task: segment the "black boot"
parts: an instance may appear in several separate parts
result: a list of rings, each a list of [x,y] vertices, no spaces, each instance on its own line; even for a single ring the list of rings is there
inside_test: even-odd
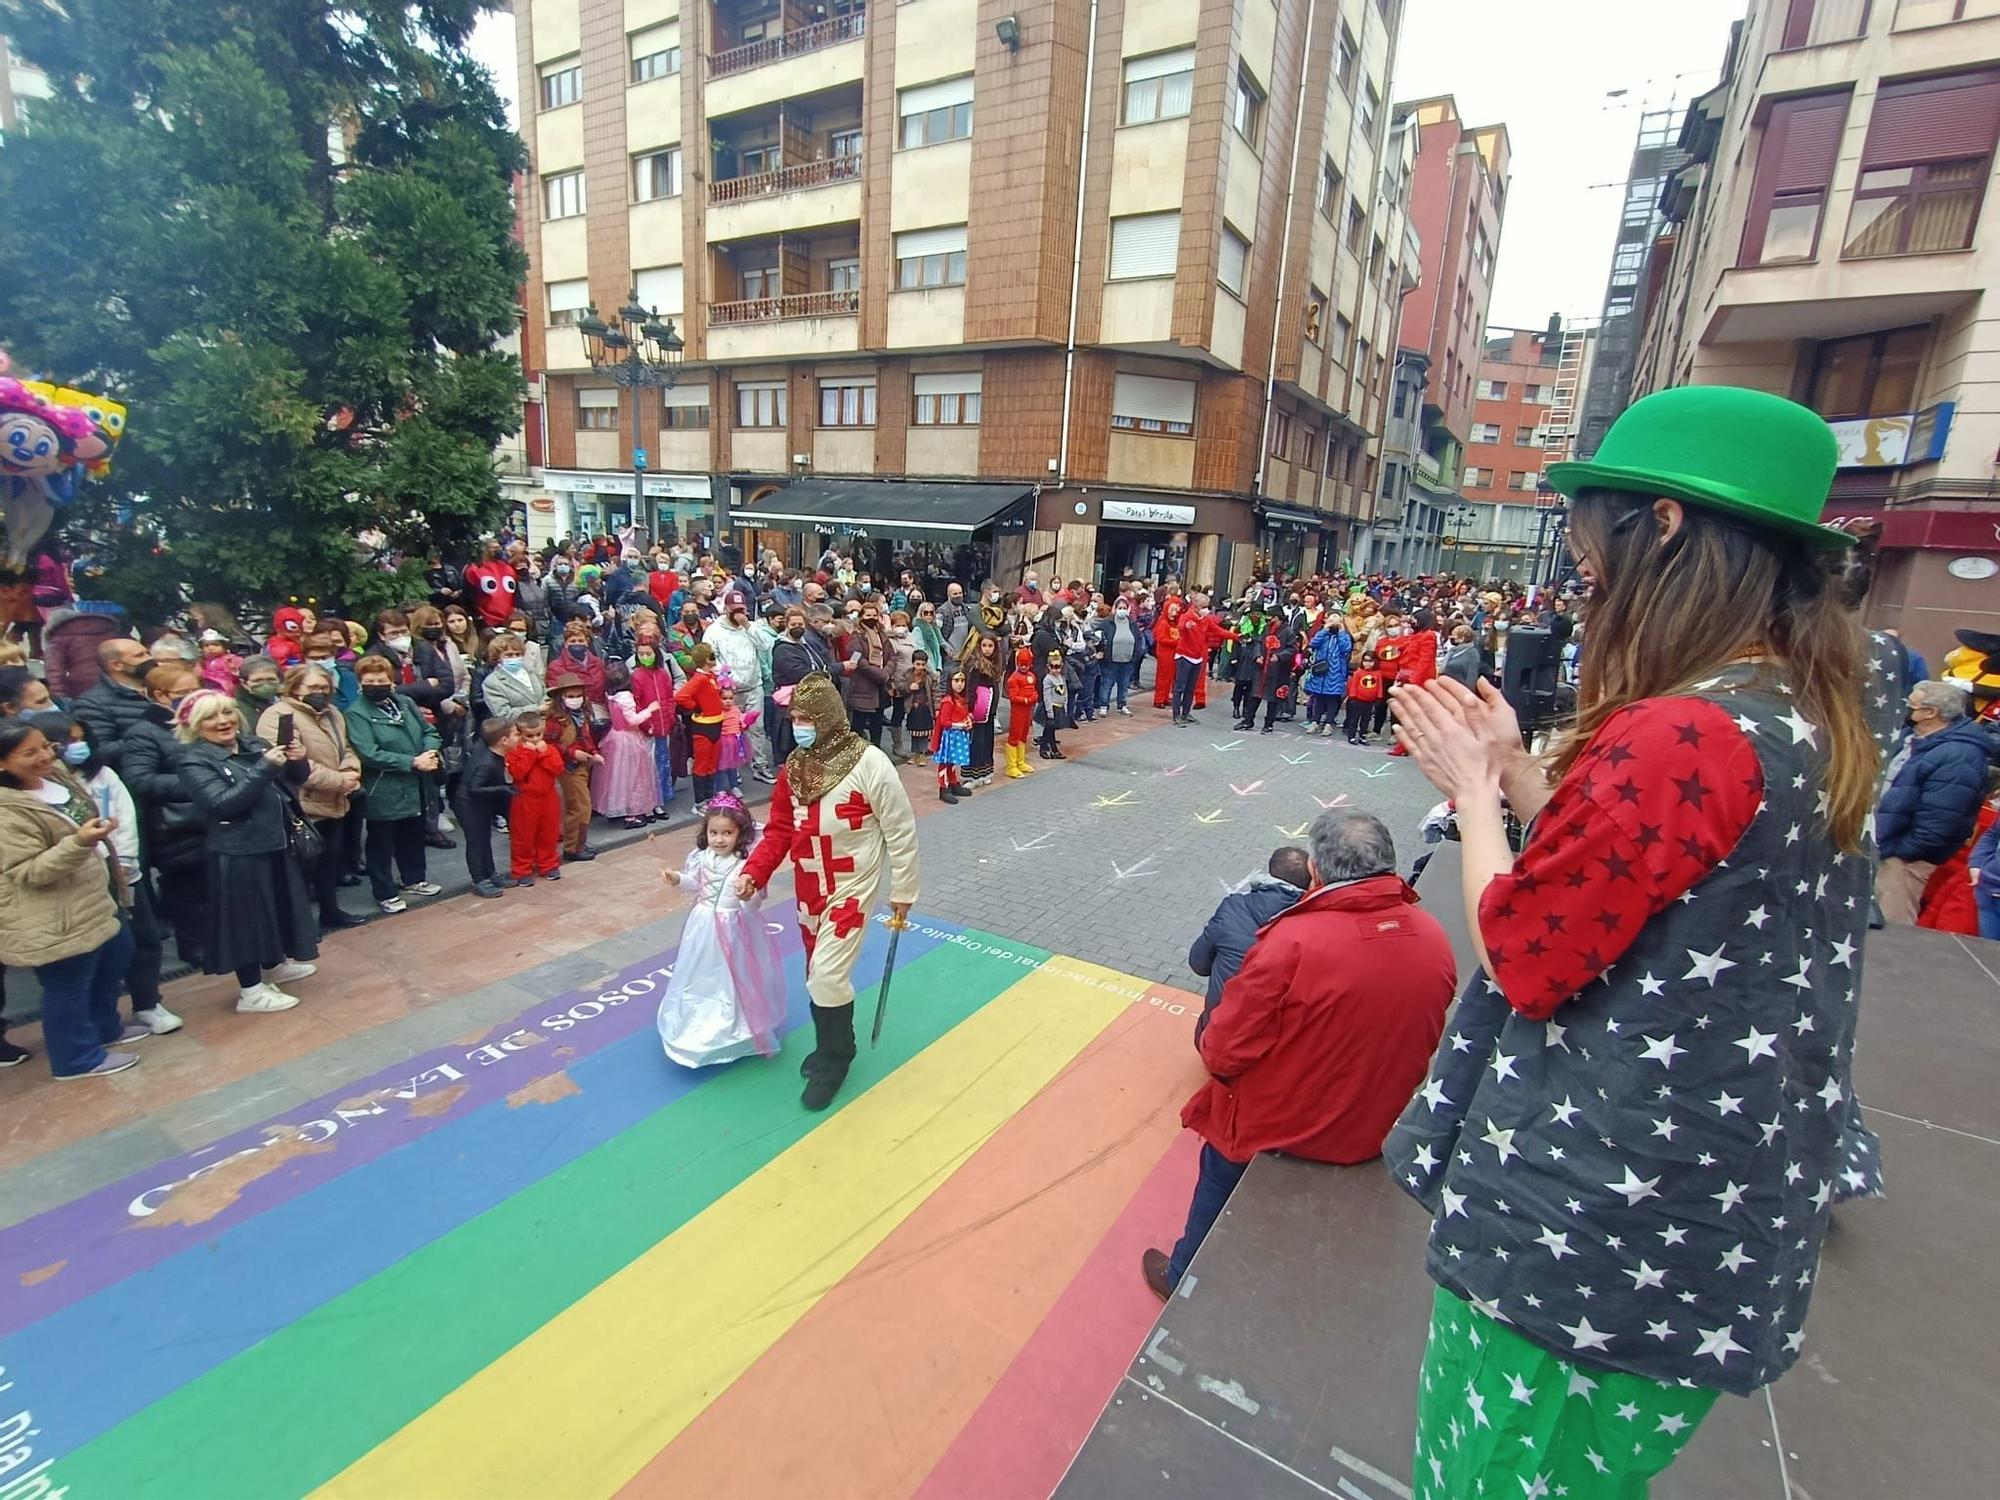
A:
[[[807,1082],[801,1097],[802,1105],[811,1112],[823,1111],[829,1106],[844,1080],[856,1052],[852,1003],[837,1007],[811,1006],[818,1045],[803,1069]]]

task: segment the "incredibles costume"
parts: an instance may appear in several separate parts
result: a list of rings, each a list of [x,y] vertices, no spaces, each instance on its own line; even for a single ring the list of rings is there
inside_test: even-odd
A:
[[[675,704],[688,714],[695,801],[704,804],[713,793],[720,752],[724,713],[724,707],[720,687],[713,673],[706,669],[697,669],[675,693]]]
[[[516,880],[558,874],[563,805],[561,782],[564,769],[563,753],[554,744],[544,741],[524,741],[504,756],[505,766],[515,791],[507,810],[511,874]]]

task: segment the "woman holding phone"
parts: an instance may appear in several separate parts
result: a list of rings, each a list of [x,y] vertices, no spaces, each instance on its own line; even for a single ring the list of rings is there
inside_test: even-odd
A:
[[[362,919],[345,914],[338,905],[339,859],[344,820],[350,815],[350,801],[361,782],[361,763],[349,740],[344,713],[336,707],[333,675],[325,666],[305,664],[289,669],[284,678],[284,697],[263,712],[256,726],[259,738],[280,748],[301,744],[309,770],[297,793],[300,809],[320,833],[323,849],[308,871],[322,931],[361,925]]]

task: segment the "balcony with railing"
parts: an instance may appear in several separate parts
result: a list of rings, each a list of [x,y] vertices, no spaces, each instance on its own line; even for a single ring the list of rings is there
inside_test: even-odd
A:
[[[723,327],[858,315],[860,295],[858,289],[815,291],[710,304],[707,318],[711,330]]]
[[[772,64],[812,54],[862,37],[865,32],[865,12],[855,11],[777,33],[710,55],[708,59],[708,77],[713,80],[728,77]]]
[[[709,201],[712,206],[735,204],[755,199],[843,183],[858,182],[861,175],[861,158],[858,154],[832,157],[814,161],[788,164],[774,169],[711,182],[709,186]]]

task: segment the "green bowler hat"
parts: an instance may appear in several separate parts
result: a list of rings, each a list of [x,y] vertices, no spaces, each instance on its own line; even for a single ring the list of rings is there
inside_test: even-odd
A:
[[[1837,467],[1838,445],[1826,421],[1805,406],[1763,391],[1720,385],[1692,385],[1660,391],[1633,404],[1610,426],[1593,460],[1553,463],[1546,472],[1549,483],[1566,497],[1596,487],[1670,498],[1728,514],[1753,525],[1827,547],[1853,545],[1854,535],[1818,523]]]

